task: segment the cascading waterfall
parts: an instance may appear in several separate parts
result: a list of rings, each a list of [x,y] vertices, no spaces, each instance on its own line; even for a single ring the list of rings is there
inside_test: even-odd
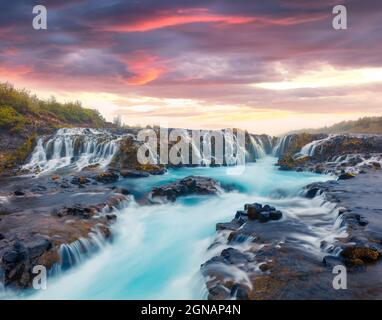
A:
[[[276,144],[273,148],[272,153],[273,156],[277,156],[278,157],[284,154],[287,149],[290,142],[293,136],[291,135],[287,135],[280,138],[278,138],[278,140]]]
[[[259,159],[265,157],[267,153],[266,152],[263,140],[262,141],[261,137],[250,135],[249,136],[249,140],[250,138],[251,145],[254,150],[256,160],[257,159]]]
[[[331,135],[323,139],[315,140],[309,143],[302,147],[299,153],[300,155],[309,156],[311,157],[315,155],[317,148],[327,141],[334,137],[334,135]]]
[[[59,129],[54,136],[47,140],[43,138],[39,139],[28,163],[22,168],[40,173],[47,172],[70,166],[78,170],[80,170],[89,165],[98,165],[103,168],[108,165],[117,151],[119,147],[120,136],[116,136],[106,131],[78,128],[67,128],[63,129]]]

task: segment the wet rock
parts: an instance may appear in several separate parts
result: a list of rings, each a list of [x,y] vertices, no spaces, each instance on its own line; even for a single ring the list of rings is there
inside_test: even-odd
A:
[[[87,177],[83,176],[75,176],[77,177],[73,177],[71,181],[72,184],[80,186],[86,184],[90,183],[90,181]]]
[[[41,256],[43,253],[51,248],[52,248],[52,243],[50,240],[46,239],[37,239],[32,241],[27,244],[27,249],[31,258],[35,258]]]
[[[240,284],[237,283],[232,286],[230,294],[231,298],[233,298],[239,300],[249,300],[250,291],[249,288]]]
[[[276,211],[271,211],[270,214],[270,219],[273,220],[280,220],[282,217],[282,212],[278,210],[274,210]]]
[[[24,196],[25,194],[25,192],[19,190],[15,190],[17,191],[14,191],[14,195],[17,196]]]
[[[1,232],[0,234],[0,240],[6,239],[5,238],[5,237]]]
[[[342,265],[343,264],[342,260],[338,257],[334,256],[325,256],[323,259],[323,264],[327,267],[331,269],[338,265]]]
[[[354,178],[356,175],[352,173],[348,172],[347,173],[343,173],[337,178],[340,180],[346,180]]]
[[[148,172],[136,170],[134,169],[124,169],[120,171],[121,176],[125,178],[140,178],[149,177],[150,175]]]
[[[263,206],[261,204],[257,203],[252,203],[254,204],[247,204],[243,207],[247,210],[247,215],[249,220],[258,220],[261,222],[267,222],[271,220],[278,220],[282,218],[282,212],[271,206],[267,204]]]
[[[247,210],[248,219],[250,220],[254,220],[259,219],[259,215],[263,209],[261,204],[257,203],[253,203],[255,204],[246,204],[244,207],[245,210]]]
[[[218,194],[221,189],[220,183],[214,179],[205,177],[197,176],[189,176],[181,180],[158,187],[154,188],[151,193],[152,197],[162,197],[170,201],[175,201],[178,197],[182,196],[186,196],[194,194],[197,195],[211,195]]]
[[[221,255],[224,259],[224,260],[230,264],[234,264],[236,265],[246,263],[248,262],[248,260],[247,256],[240,251],[234,248],[226,248],[228,249],[224,249],[221,253]]]
[[[362,260],[362,263],[372,263],[377,261],[381,256],[377,249],[373,248],[365,247],[358,247],[355,246],[351,247],[346,247],[341,253],[341,257],[343,257],[347,265],[354,266],[359,265]]]
[[[306,198],[313,199],[320,191],[320,189],[318,187],[314,187],[309,189],[308,190],[305,195]]]
[[[115,191],[113,192],[118,193],[124,195],[130,195],[130,191],[124,188],[120,187],[113,190]]]
[[[119,180],[119,175],[113,172],[103,172],[96,176],[95,179],[97,181],[106,184],[113,183]]]
[[[51,178],[53,181],[56,181],[60,179],[60,176],[58,175],[52,175]]]
[[[98,213],[98,208],[94,207],[85,207],[81,205],[78,204],[71,207],[65,207],[59,210],[53,212],[53,214],[57,216],[57,217],[74,216],[79,217],[83,219],[89,219]]]
[[[104,216],[108,219],[106,220],[113,221],[117,219],[117,216],[114,214],[107,214]]]
[[[127,200],[127,199],[124,195],[120,194],[115,194],[108,198],[107,203],[108,207],[110,208],[114,208],[118,207],[121,203]]]

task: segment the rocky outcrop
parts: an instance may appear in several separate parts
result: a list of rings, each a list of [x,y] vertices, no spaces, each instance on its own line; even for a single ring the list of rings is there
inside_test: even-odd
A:
[[[4,286],[18,289],[31,287],[33,277],[32,271],[34,266],[43,265],[49,270],[55,265],[69,264],[61,254],[61,246],[81,241],[87,241],[88,245],[92,243],[91,236],[96,234],[105,240],[111,240],[112,235],[110,227],[117,217],[112,211],[129,201],[128,191],[117,187],[112,192],[108,191],[102,200],[86,196],[87,192],[91,195],[93,190],[86,190],[92,185],[85,186],[83,202],[72,204],[66,195],[67,189],[51,194],[52,190],[48,185],[43,192],[47,200],[52,197],[52,204],[47,201],[41,204],[35,194],[30,191],[26,192],[24,197],[15,202],[10,198],[9,203],[0,205],[0,269],[1,281]],[[50,182],[50,184],[60,183],[58,178]],[[85,246],[80,245],[84,253],[89,249]],[[22,209],[23,201],[28,204],[26,208]],[[64,201],[56,201],[66,199],[66,205]],[[61,198],[61,194],[66,198]]]
[[[136,141],[133,136],[125,136],[122,140],[118,151],[110,163],[109,168],[120,173],[121,176],[128,178],[137,178],[146,177],[150,175],[160,175],[166,172],[165,166],[161,165],[143,164],[139,163],[137,157],[138,149],[143,143]]]
[[[159,197],[169,201],[175,201],[178,197],[192,195],[212,195],[217,194],[223,190],[219,182],[211,178],[199,176],[190,176],[180,180],[158,187],[154,188],[151,193],[151,197],[155,198]]]
[[[372,264],[376,264],[375,268],[382,270],[379,261],[381,257],[382,247],[382,224],[379,219],[382,215],[382,210],[379,199],[382,197],[382,172],[378,171],[358,175],[350,179],[342,179],[321,183],[315,183],[306,187],[306,194],[310,194],[314,193],[323,195],[329,201],[337,204],[341,218],[342,224],[346,229],[348,236],[337,243],[342,250],[336,260],[349,267],[358,267]],[[324,262],[330,261],[334,257],[325,257]]]
[[[223,249],[219,255],[215,256],[201,266],[201,271],[206,280],[206,285],[209,293],[208,298],[213,300],[218,299],[242,299],[240,300],[254,299],[256,294],[253,288],[254,280],[253,278],[260,268],[261,272],[266,272],[272,268],[268,260],[264,260],[260,259],[261,251],[265,240],[258,233],[260,226],[267,222],[280,220],[282,217],[282,212],[267,204],[252,203],[244,205],[244,210],[239,210],[232,221],[227,223],[217,223],[216,228],[217,232],[225,234],[227,248]],[[220,245],[219,240],[210,246],[211,250]],[[248,244],[241,247],[234,247],[244,243]]]
[[[339,176],[343,179],[351,178],[355,173],[363,173],[372,170],[380,170],[382,161],[382,135],[334,135],[332,136],[323,137],[306,144],[299,148],[287,148],[287,151],[279,158],[278,163],[281,170],[312,171],[318,173],[333,173]]]

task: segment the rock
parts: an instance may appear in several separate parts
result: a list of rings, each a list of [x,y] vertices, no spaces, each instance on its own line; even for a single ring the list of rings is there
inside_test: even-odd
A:
[[[367,226],[365,225],[369,224],[369,222],[366,218],[359,215],[357,215],[356,218],[360,226]]]
[[[141,171],[133,169],[123,169],[125,170],[121,170],[120,173],[121,176],[127,178],[141,178],[148,177],[151,175],[147,172]]]
[[[267,204],[263,206],[261,204],[257,203],[252,203],[254,204],[245,204],[244,208],[247,210],[247,215],[249,220],[258,220],[261,222],[267,222],[271,220],[278,220],[282,218],[282,212],[271,206]]]
[[[117,216],[114,214],[107,214],[104,216],[108,219],[106,220],[113,221],[117,219]]]
[[[245,254],[244,254],[240,251],[234,248],[226,248],[228,249],[224,249],[221,253],[221,255],[224,259],[226,261],[231,264],[237,265],[238,264],[246,263],[249,261],[248,260]]]
[[[58,175],[52,175],[51,178],[53,181],[59,180],[60,178],[60,176]]]
[[[331,269],[337,265],[342,265],[342,263],[341,259],[335,256],[325,256],[323,259],[323,264],[329,268]]]
[[[0,234],[0,240],[6,239],[5,238],[5,237],[1,232]]]
[[[80,186],[86,184],[90,183],[90,181],[87,177],[83,176],[75,176],[77,177],[73,177],[71,181],[72,184]]]
[[[154,188],[151,193],[152,197],[163,197],[170,201],[174,201],[181,196],[185,196],[193,194],[200,195],[213,195],[219,193],[221,189],[220,183],[213,179],[205,177],[197,176],[190,176],[185,178],[178,181]]]
[[[346,247],[341,253],[341,257],[343,257],[345,261],[346,264],[352,266],[361,264],[360,263],[359,259],[360,260],[364,263],[369,263],[376,262],[381,256],[377,249],[373,248],[365,247],[359,247],[353,246],[351,247]]]
[[[267,204],[261,209],[264,211],[268,211],[269,212],[277,210],[273,207]]]
[[[24,196],[25,194],[25,193],[19,190],[15,190],[17,191],[14,191],[14,195],[17,196]]]
[[[216,226],[216,230],[218,231],[225,230],[229,230],[233,231],[238,229],[239,228],[241,224],[239,223],[235,220],[231,221],[233,222],[223,223],[217,223]]]
[[[313,199],[317,194],[320,190],[318,187],[312,187],[314,188],[310,188],[306,193],[305,196],[306,198]]]
[[[130,195],[130,194],[129,190],[128,190],[124,188],[121,187],[114,189],[114,192],[117,193],[124,195]]]
[[[97,176],[95,178],[96,181],[107,184],[109,183],[113,183],[117,181],[119,179],[119,175],[113,172],[105,172],[101,173]]]
[[[64,189],[66,189],[70,188],[70,185],[66,182],[63,183],[59,186]]]
[[[280,220],[282,217],[282,212],[278,210],[274,210],[276,211],[271,211],[270,214],[270,219],[273,220]]]
[[[55,212],[52,213],[58,217],[62,217],[70,215],[71,216],[76,216],[85,219],[89,219],[94,216],[98,212],[98,208],[94,207],[86,207],[77,204],[71,207],[65,207]]]
[[[266,222],[268,222],[270,219],[270,212],[266,211],[261,211],[263,212],[260,212],[258,216],[258,220],[263,223]]]
[[[240,284],[234,284],[231,289],[230,296],[238,300],[249,300],[250,291],[247,287]]]
[[[354,178],[356,175],[352,173],[348,172],[347,173],[343,173],[337,178],[340,180],[346,180]]]
[[[120,194],[116,194],[112,196],[107,200],[107,206],[108,204],[109,208],[118,207],[122,202],[127,200],[127,199],[124,195]]]
[[[262,263],[259,267],[259,269],[263,272],[269,271],[272,267],[271,264],[266,263]]]
[[[259,215],[263,209],[261,204],[257,203],[253,203],[255,204],[247,204],[243,207],[247,210],[248,219],[250,220],[254,220],[259,219]]]
[[[52,247],[52,242],[47,239],[37,239],[27,244],[27,246],[26,246],[29,252],[29,256],[32,258],[35,258],[41,256],[44,252],[48,250]]]

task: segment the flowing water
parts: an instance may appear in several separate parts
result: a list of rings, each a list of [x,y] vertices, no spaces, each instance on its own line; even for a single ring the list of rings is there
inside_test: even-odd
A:
[[[191,175],[200,175],[214,178],[225,184],[231,184],[237,191],[223,193],[217,196],[193,196],[178,199],[176,203],[148,206],[140,206],[133,202],[127,208],[119,210],[117,222],[113,227],[114,241],[106,245],[93,256],[72,269],[49,279],[47,290],[31,294],[29,298],[44,299],[185,299],[206,298],[206,292],[202,278],[199,272],[200,265],[210,258],[211,253],[207,250],[216,235],[215,223],[229,221],[234,217],[236,210],[242,209],[244,204],[250,202],[270,203],[285,212],[283,218],[295,221],[298,226],[293,235],[297,244],[320,257],[323,253],[320,244],[323,239],[328,243],[342,232],[336,222],[337,214],[332,205],[325,203],[318,196],[313,201],[298,195],[302,187],[314,181],[325,181],[333,177],[313,174],[281,171],[275,166],[276,158],[267,156],[252,164],[247,165],[239,175],[227,175],[227,168],[222,167],[210,168],[189,168],[171,169],[164,175],[138,179],[124,179],[118,183],[130,189],[137,198],[155,186]]]

